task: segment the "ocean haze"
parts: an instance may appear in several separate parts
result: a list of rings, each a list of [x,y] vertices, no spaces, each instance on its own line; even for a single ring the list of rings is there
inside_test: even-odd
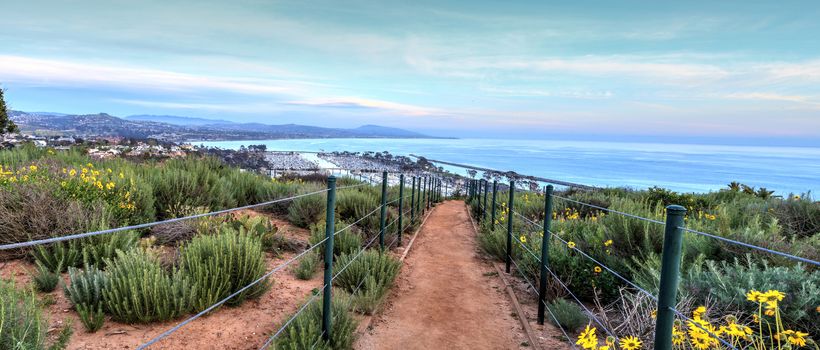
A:
[[[303,139],[299,140],[279,140],[199,142],[193,144],[232,149],[237,149],[242,145],[265,144],[269,150],[306,151],[349,151],[353,152],[376,151],[387,151],[395,155],[417,154],[429,158],[502,170],[512,170],[519,173],[596,186],[644,188],[659,186],[682,192],[706,192],[720,190],[732,181],[776,191],[776,196],[792,193],[817,192],[820,188],[820,148],[800,147],[772,147],[678,144],[537,140],[461,139]],[[448,170],[461,174],[467,174],[464,169],[446,166]]]

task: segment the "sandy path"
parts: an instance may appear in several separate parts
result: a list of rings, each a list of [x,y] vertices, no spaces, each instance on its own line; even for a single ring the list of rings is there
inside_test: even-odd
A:
[[[436,207],[422,229],[403,267],[388,308],[369,331],[357,341],[356,349],[525,349],[526,338],[502,285],[490,264],[480,258],[477,252],[477,245],[465,205],[460,201],[448,201]]]

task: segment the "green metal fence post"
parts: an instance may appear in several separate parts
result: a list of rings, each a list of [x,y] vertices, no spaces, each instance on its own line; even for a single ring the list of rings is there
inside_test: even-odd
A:
[[[333,248],[335,228],[335,214],[336,192],[336,177],[330,176],[327,181],[328,191],[327,196],[326,219],[325,242],[324,271],[323,304],[322,311],[323,311],[322,322],[323,337],[326,341],[332,339],[331,310],[333,263]]]
[[[496,218],[496,206],[497,188],[497,184],[498,186],[497,180],[494,180],[493,185],[492,199],[491,212],[491,219],[490,226],[491,224],[491,229],[494,230],[496,223],[495,224]]]
[[[539,289],[539,298],[537,319],[538,325],[543,325],[544,321],[546,301],[546,290],[549,255],[550,231],[552,218],[553,204],[552,194],[554,189],[552,185],[548,185],[545,189],[545,206],[542,237],[541,252],[540,280]]]
[[[423,189],[424,183],[427,179],[422,177],[419,181],[419,194],[418,199],[416,203],[417,207],[417,211],[420,217],[423,216],[423,210],[420,204],[421,204],[423,196]]]
[[[403,216],[403,200],[404,194],[403,196],[404,188],[404,174],[400,174],[399,183],[399,191],[398,214],[398,227],[397,246],[401,246],[402,240],[403,226],[402,222]]]
[[[483,201],[482,221],[486,221],[487,213],[487,207],[489,182],[485,180],[484,179],[483,200]]]
[[[385,248],[384,243],[385,226],[387,207],[387,184],[388,174],[385,170],[382,175],[381,203],[380,222],[379,243],[382,250]]]
[[[686,212],[684,207],[676,205],[666,206],[666,221],[662,257],[661,276],[659,290],[654,345],[654,350],[670,350],[672,346],[672,334],[675,314],[672,309],[676,307],[676,297],[679,280],[682,240],[683,235],[682,229]]]
[[[410,206],[411,216],[411,226],[415,221],[415,207],[416,185],[416,177],[414,176],[412,177],[411,194],[411,202]]]
[[[508,213],[507,239],[506,244],[506,251],[507,255],[506,258],[505,271],[510,274],[512,247],[512,242],[513,220],[513,208],[515,188],[514,180],[511,180],[510,183],[509,188]]]
[[[427,186],[427,199],[425,204],[427,205],[427,210],[430,210],[430,202],[434,201],[433,200],[433,179],[431,176],[430,181],[430,182]]]

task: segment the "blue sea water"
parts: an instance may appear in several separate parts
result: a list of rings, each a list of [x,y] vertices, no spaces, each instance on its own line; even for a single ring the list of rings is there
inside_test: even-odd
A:
[[[706,192],[719,190],[734,180],[754,187],[765,187],[781,195],[792,193],[817,192],[820,188],[820,148],[772,147],[604,142],[542,140],[454,139],[298,139],[283,140],[193,142],[207,146],[236,149],[242,145],[265,144],[269,150],[318,151],[386,151],[396,155],[416,154],[429,158],[496,169],[596,186],[625,186],[639,189],[656,186],[687,192]],[[446,167],[450,171],[466,175],[466,169]]]

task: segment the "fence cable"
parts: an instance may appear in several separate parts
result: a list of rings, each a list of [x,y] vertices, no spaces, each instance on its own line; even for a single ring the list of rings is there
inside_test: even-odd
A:
[[[260,203],[227,209],[206,213],[171,219],[121,227],[77,234],[30,241],[0,245],[0,250],[4,250],[22,248],[32,246],[59,242],[83,238],[105,234],[147,228],[164,224],[168,224],[193,219],[218,215],[241,210],[255,208],[292,200],[329,191],[324,189],[307,193]]]
[[[719,240],[724,242],[742,246],[748,248],[754,249],[772,254],[781,256],[809,264],[820,266],[820,262],[790,254],[766,248],[747,243],[742,242],[708,233],[695,230],[683,227],[677,227],[687,232],[688,232]]]
[[[577,349],[571,338],[557,319],[551,310],[548,304],[542,301],[545,307],[549,312],[551,316],[555,322],[555,325],[559,328],[566,338],[567,340],[574,349]],[[531,283],[529,279],[515,261],[512,257],[511,260],[519,273],[534,293],[536,297],[538,297],[540,302],[540,294],[533,284]]]
[[[289,265],[309,252],[325,243],[329,239],[326,237],[321,240],[302,252],[281,264],[276,267],[258,279],[254,281],[225,298],[212,305],[199,313],[187,319],[140,346],[138,350],[144,349],[169,335],[196,319],[204,315],[223,304],[237,295],[266,279],[271,275]],[[332,238],[373,214],[383,206],[379,205],[378,207],[352,224],[333,233]],[[293,198],[329,191],[326,189],[321,191],[317,191],[295,197]],[[351,188],[360,186],[360,185],[346,186],[342,188]],[[252,206],[268,205],[266,204],[257,204]],[[199,214],[202,216],[208,214]],[[238,209],[227,210],[233,211]],[[269,345],[267,342],[265,347]],[[212,215],[214,213],[207,213]]]
[[[657,220],[647,218],[636,215],[623,212],[616,210],[603,207],[579,201],[568,198],[563,197],[553,194],[552,197],[566,201],[589,207],[601,210],[606,212],[618,214],[627,217],[634,218],[640,220],[654,223],[662,225],[665,225],[665,222]]]

